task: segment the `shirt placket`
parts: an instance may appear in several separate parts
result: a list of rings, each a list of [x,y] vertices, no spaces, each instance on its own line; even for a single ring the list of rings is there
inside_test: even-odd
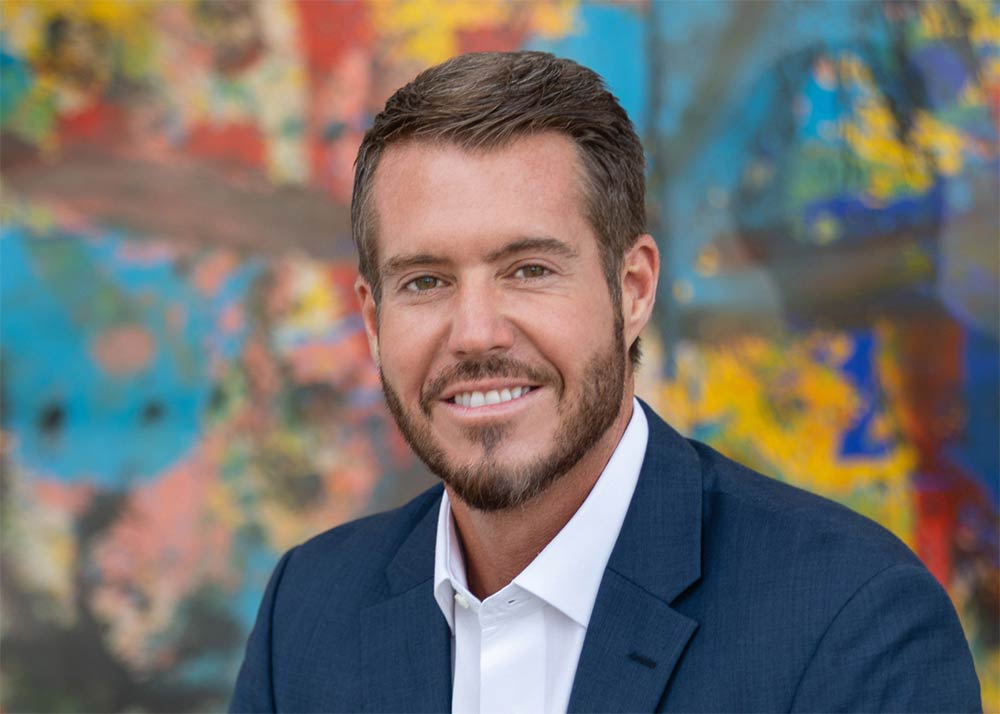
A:
[[[516,587],[503,590],[483,603],[479,613],[480,625],[480,711],[484,714],[512,712],[525,714],[544,711],[545,698],[546,652],[545,631],[540,601]]]

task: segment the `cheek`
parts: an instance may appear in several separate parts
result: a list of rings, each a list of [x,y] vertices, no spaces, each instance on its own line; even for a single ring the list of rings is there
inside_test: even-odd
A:
[[[614,333],[614,318],[608,294],[593,292],[571,296],[559,301],[549,300],[522,311],[518,320],[518,328],[539,351],[561,372],[565,374],[574,372],[586,362],[583,357],[597,350],[605,350]]]
[[[440,331],[434,320],[428,316],[412,315],[387,315],[384,311],[379,329],[379,343],[381,367],[386,375],[399,390],[417,390],[426,378],[439,342],[435,335]]]

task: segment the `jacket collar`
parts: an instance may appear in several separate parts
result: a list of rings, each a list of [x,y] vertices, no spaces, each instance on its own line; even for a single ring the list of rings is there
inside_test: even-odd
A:
[[[691,445],[643,403],[649,425],[649,440],[635,493],[607,567],[584,642],[568,707],[569,711],[654,711],[663,696],[667,683],[698,623],[669,607],[672,601],[701,577],[702,478],[699,457]]]
[[[406,591],[428,580],[433,580],[435,560],[435,548],[437,521],[444,489],[440,484],[433,487],[429,493],[434,495],[429,500],[429,504],[417,524],[406,538],[387,567],[386,574],[391,594],[395,595]]]
[[[622,528],[607,567],[665,602],[669,602],[701,576],[702,475],[699,455],[688,442],[640,400],[649,424],[649,436],[639,480]]]

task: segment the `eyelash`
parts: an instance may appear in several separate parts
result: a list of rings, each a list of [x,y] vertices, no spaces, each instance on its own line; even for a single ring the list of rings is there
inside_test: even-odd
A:
[[[430,290],[439,287],[442,281],[440,279],[433,276],[423,275],[415,278],[405,283],[404,290],[414,293],[428,292]],[[428,278],[437,282],[433,287],[422,290],[415,286],[418,281],[423,280]]]
[[[514,271],[514,277],[521,280],[533,280],[546,277],[551,274],[552,271],[543,265],[535,264],[528,264],[520,267]],[[523,275],[518,276],[518,273],[522,273],[531,268],[537,268],[542,271],[540,275],[531,276]]]

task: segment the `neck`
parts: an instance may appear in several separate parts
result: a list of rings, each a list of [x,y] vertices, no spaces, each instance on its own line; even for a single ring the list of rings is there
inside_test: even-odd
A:
[[[606,466],[626,429],[632,414],[632,389],[629,383],[617,418],[602,437],[579,462],[541,494],[517,508],[499,511],[484,511],[473,509],[448,488],[452,512],[463,549],[469,590],[481,600],[500,590],[524,570],[568,522],[584,502]]]

